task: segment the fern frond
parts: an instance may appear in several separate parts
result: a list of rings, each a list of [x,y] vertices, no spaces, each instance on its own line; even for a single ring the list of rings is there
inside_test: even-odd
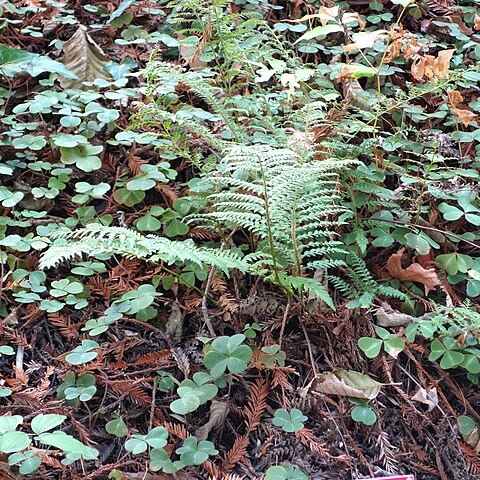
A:
[[[63,231],[52,236],[57,238],[41,256],[40,265],[42,269],[53,267],[64,261],[83,255],[92,256],[100,254],[120,255],[126,257],[137,258],[156,263],[164,262],[170,264],[189,261],[202,265],[212,265],[227,274],[233,269],[246,271],[248,267],[245,261],[232,251],[201,247],[196,246],[192,240],[178,241],[173,241],[166,238],[154,235],[145,236],[131,229],[120,227],[109,227],[98,224],[90,224],[85,228],[67,233]]]
[[[245,140],[246,136],[243,130],[227,112],[229,111],[229,105],[221,99],[223,93],[221,89],[212,85],[199,73],[192,71],[185,72],[179,67],[172,64],[160,61],[150,61],[147,66],[144,73],[147,83],[147,96],[153,99],[158,96],[158,88],[164,84],[181,83],[185,85],[200,98],[205,101],[216,114],[222,117],[235,139],[240,142]]]

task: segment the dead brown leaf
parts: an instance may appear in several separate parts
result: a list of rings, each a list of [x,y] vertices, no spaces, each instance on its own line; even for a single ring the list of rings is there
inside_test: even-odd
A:
[[[449,71],[450,61],[456,49],[448,49],[439,52],[434,62],[434,68],[436,76],[440,77],[444,77],[448,75]]]
[[[448,98],[448,102],[451,106],[452,110],[455,114],[460,120],[462,124],[466,127],[474,120],[477,118],[477,115],[470,110],[462,107],[462,108],[459,107],[464,99],[460,92],[453,90],[449,89],[447,92]]]
[[[211,404],[210,409],[209,420],[202,426],[197,429],[195,433],[196,438],[200,441],[205,440],[209,437],[208,436],[212,430],[221,426],[224,422],[228,413],[228,403],[220,401],[213,400]]]
[[[452,107],[455,107],[463,102],[463,97],[459,91],[448,89],[447,92],[448,97],[448,101]]]
[[[415,56],[411,67],[411,71],[412,75],[416,80],[420,81],[424,79],[442,78],[443,77],[448,76],[451,58],[455,50],[453,49],[440,51],[436,58],[432,55]]]
[[[382,384],[372,379],[368,376],[351,370],[335,370],[337,371],[317,375],[311,384],[311,390],[319,393],[367,399],[373,399],[377,397],[380,392]]]
[[[454,109],[452,109],[455,114],[460,120],[462,124],[466,127],[474,120],[477,118],[477,115],[471,111],[466,109],[452,108]]]
[[[475,13],[474,22],[474,29],[476,30],[480,30],[480,15],[476,14]]]
[[[391,255],[386,264],[388,272],[391,276],[400,280],[401,281],[411,281],[424,284],[425,294],[428,295],[429,291],[441,284],[436,273],[433,269],[426,269],[417,263],[412,263],[411,265],[404,269],[401,264],[402,257],[405,249],[401,248],[396,254]]]
[[[401,48],[403,44],[402,39],[398,38],[392,42],[390,46],[388,55],[384,58],[384,63],[389,63],[391,62],[400,55]]]
[[[430,389],[425,389],[420,387],[416,394],[412,398],[412,400],[418,401],[427,405],[428,405],[428,411],[433,410],[438,404],[438,396],[436,388],[434,387]]]

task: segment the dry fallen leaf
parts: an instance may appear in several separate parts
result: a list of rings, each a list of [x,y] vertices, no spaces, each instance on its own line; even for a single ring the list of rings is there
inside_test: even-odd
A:
[[[353,78],[343,78],[342,81],[343,92],[345,100],[345,102],[365,111],[373,111],[372,104],[369,102],[365,92],[358,80]]]
[[[184,316],[177,303],[173,301],[172,306],[172,310],[165,327],[165,334],[170,340],[173,345],[175,345],[180,341],[183,331]]]
[[[415,317],[410,315],[398,312],[387,312],[384,308],[380,307],[376,313],[377,325],[385,327],[391,327],[402,326],[410,324],[414,321]]]
[[[338,6],[330,7],[320,6],[319,12],[316,16],[320,18],[321,23],[323,26],[327,24],[329,20],[338,18],[339,12],[339,8]]]
[[[480,15],[476,14],[475,13],[474,24],[474,29],[476,30],[480,30]]]
[[[377,397],[380,392],[382,384],[372,379],[368,376],[351,370],[335,370],[337,371],[317,375],[311,385],[311,390],[319,393],[367,399],[373,399]]]
[[[456,49],[450,49],[444,50],[439,52],[434,62],[434,68],[436,76],[441,77],[447,76],[449,72],[450,61]]]
[[[412,63],[411,68],[411,73],[414,79],[419,81],[423,79],[425,75],[426,61],[427,61],[426,56],[417,56]]]
[[[466,127],[474,120],[477,118],[477,115],[471,111],[466,109],[452,108],[454,109],[452,109],[455,114],[460,120],[462,124]]]
[[[78,79],[72,79],[62,78],[61,83],[62,88],[82,88],[83,82],[89,81],[93,81],[98,78],[108,78],[107,73],[102,69],[108,62],[107,58],[102,50],[85,31],[84,27],[80,26],[70,39],[65,42],[63,46],[63,62],[68,69],[77,75]]]
[[[389,49],[388,55],[385,57],[384,62],[386,64],[391,62],[400,55],[401,49],[403,43],[401,38],[398,38],[393,41],[390,46]]]
[[[455,90],[449,89],[447,90],[448,102],[453,107],[455,107],[463,102],[463,97],[460,92],[459,92]]]
[[[209,420],[202,426],[197,429],[195,433],[196,438],[200,441],[207,439],[209,434],[213,429],[217,428],[223,424],[228,413],[228,403],[215,400],[212,400],[211,404],[209,416]]]
[[[412,399],[428,405],[428,411],[433,410],[438,404],[438,396],[436,388],[434,387],[428,390],[420,387],[416,394],[412,398]]]
[[[349,52],[353,50],[360,50],[366,48],[372,48],[377,40],[378,39],[386,36],[386,30],[377,30],[379,31],[367,32],[359,32],[352,35],[354,42],[343,47],[345,52]]]
[[[453,90],[449,89],[447,92],[448,98],[448,102],[451,106],[452,110],[455,114],[460,120],[465,127],[469,125],[471,121],[475,120],[477,117],[477,115],[471,111],[465,108],[460,108],[459,105],[464,101],[463,97],[460,92]]]
[[[347,25],[351,25],[353,22],[357,22],[360,29],[361,30],[365,28],[366,24],[364,20],[363,20],[358,12],[345,12],[342,17],[342,23],[347,26]]]
[[[401,265],[402,256],[405,249],[401,248],[396,254],[391,255],[386,264],[388,272],[391,276],[400,280],[401,281],[411,281],[423,284],[425,291],[425,295],[428,295],[429,291],[441,284],[436,273],[433,269],[426,269],[417,263],[413,263],[405,269]]]
[[[414,78],[419,81],[425,79],[441,78],[447,76],[448,76],[451,59],[455,50],[453,49],[447,49],[439,52],[436,58],[433,55],[415,56],[411,68],[411,73]]]

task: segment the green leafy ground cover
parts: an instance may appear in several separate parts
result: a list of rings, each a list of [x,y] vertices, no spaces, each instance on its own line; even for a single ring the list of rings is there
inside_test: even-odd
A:
[[[254,0],[70,2],[35,0],[0,3],[1,24],[0,277],[0,470],[5,478],[80,479],[332,479],[412,473],[419,479],[480,479],[479,402],[480,351],[479,154],[480,10],[474,0],[411,2],[404,0],[335,2]]]

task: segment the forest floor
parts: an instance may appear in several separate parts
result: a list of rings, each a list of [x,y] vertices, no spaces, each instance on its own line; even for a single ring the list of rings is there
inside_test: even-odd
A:
[[[344,243],[361,253],[375,281],[390,282],[411,297],[408,301],[377,296],[367,307],[347,305],[352,300],[330,285],[335,311],[316,300],[298,303],[273,284],[239,272],[215,277],[213,268],[175,264],[173,277],[162,267],[134,258],[94,259],[39,271],[39,243],[59,226],[80,227],[95,219],[179,239],[192,239],[198,244],[226,241],[200,225],[186,226],[182,199],[197,187],[198,164],[216,157],[201,139],[185,139],[170,124],[161,128],[138,121],[138,102],[147,102],[143,70],[152,56],[218,80],[223,74],[241,112],[261,108],[247,77],[223,69],[215,48],[208,52],[210,23],[182,31],[172,19],[179,12],[190,22],[197,4],[208,9],[213,2],[135,0],[82,2],[26,0],[0,3],[3,47],[39,54],[24,71],[8,70],[10,50],[1,52],[2,144],[0,167],[1,299],[0,342],[13,348],[0,358],[0,371],[5,394],[0,400],[1,415],[22,415],[24,427],[37,413],[66,415],[65,431],[99,452],[98,458],[62,465],[59,449],[41,449],[41,467],[27,479],[202,479],[233,480],[262,478],[271,466],[293,465],[315,480],[354,479],[412,473],[417,480],[480,480],[479,431],[460,434],[457,419],[463,415],[480,424],[478,371],[428,359],[433,343],[418,335],[399,352],[367,356],[359,344],[360,337],[375,337],[381,311],[390,323],[394,311],[420,318],[440,304],[461,306],[466,299],[476,312],[480,283],[475,256],[478,252],[478,178],[479,104],[480,16],[478,1],[429,0],[419,3],[357,0],[342,2],[339,14],[334,2],[240,0],[217,7],[231,16],[257,12],[305,64],[326,72],[341,60],[347,27],[312,37],[314,43],[296,42],[306,31],[332,24],[328,19],[347,11],[366,24],[364,35],[352,37],[351,59],[361,62],[360,50],[369,48],[368,61],[387,67],[384,78],[360,71],[328,82],[317,101],[335,103],[322,129],[316,128],[311,148],[343,131],[353,133],[362,115],[358,89],[370,93],[367,102],[375,103],[378,77],[388,114],[365,120],[391,134],[388,147],[358,156],[367,165],[356,180],[384,188],[383,206],[392,200],[391,228],[356,229],[366,217],[366,208],[345,223]],[[247,369],[215,399],[185,416],[172,412],[169,406],[178,396],[170,386],[202,370],[204,342],[213,332],[216,336],[245,333],[255,347]],[[125,439],[162,425],[170,434],[166,450],[170,453],[192,434],[211,441],[219,452],[200,465],[171,474],[148,471],[148,453],[133,455],[124,449]],[[259,55],[250,65],[266,77],[258,83],[279,113],[304,86],[300,70],[294,75]],[[158,105],[175,110],[181,97],[186,118],[220,132],[224,121],[183,84],[166,85]],[[89,322],[100,317],[112,300],[134,290],[144,316],[124,316],[94,337]],[[334,372],[357,371],[382,384],[380,394],[354,401],[341,383],[324,390]],[[271,423],[277,409],[299,409],[307,418],[304,427],[290,433]],[[59,67],[42,63],[46,55],[82,73],[86,88],[68,79],[53,81],[49,75]],[[418,208],[423,221],[415,231],[398,228],[397,206],[409,212]],[[68,360],[67,354],[92,337],[98,342],[93,360]],[[454,76],[459,78],[446,89],[425,91],[427,83],[442,72]],[[24,478],[3,452],[0,464],[0,479]],[[422,146],[434,136],[445,170],[432,172],[437,164]],[[69,387],[94,389],[84,397],[66,401],[62,392]],[[453,269],[440,262],[453,252],[470,266]],[[459,185],[468,185],[469,201],[446,194]],[[374,48],[374,36],[389,31],[388,49]],[[163,292],[156,298],[137,292],[146,283]],[[249,244],[252,238],[233,230],[228,241]],[[139,131],[161,132],[163,137],[142,141]],[[405,326],[389,323],[386,327],[404,339]],[[306,141],[293,123],[282,131]],[[422,265],[418,276],[404,276],[410,265]],[[372,196],[367,189],[353,197],[366,204]],[[149,178],[141,166],[162,164]],[[413,59],[406,51],[420,45],[428,45]],[[479,339],[480,322],[465,329]],[[368,139],[373,131],[366,128],[355,138]],[[407,101],[393,92],[408,88]],[[351,418],[356,404],[364,417]],[[139,188],[125,187],[134,176]],[[284,357],[268,347],[277,344]],[[353,139],[352,149],[365,147]],[[86,384],[74,383],[83,374]],[[89,38],[78,31],[85,25]],[[441,205],[451,206],[450,217]],[[249,126],[248,112],[242,121]]]

